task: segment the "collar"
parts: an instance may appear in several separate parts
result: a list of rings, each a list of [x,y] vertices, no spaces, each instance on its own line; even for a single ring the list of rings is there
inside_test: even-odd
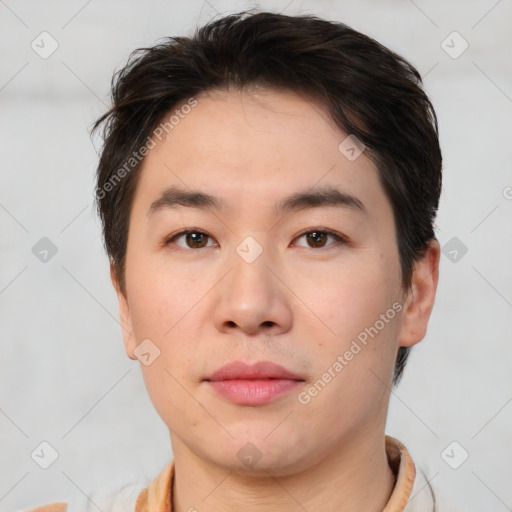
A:
[[[390,436],[386,436],[385,443],[389,464],[396,476],[396,481],[393,491],[383,512],[433,512],[435,501],[430,485],[422,472],[417,472],[411,456],[403,444]],[[172,504],[171,495],[174,477],[174,458],[166,466],[158,476],[139,495],[135,507],[135,512],[172,512]]]
[[[429,483],[421,470],[417,471],[413,461],[408,451],[404,445],[394,438],[386,435],[386,451],[388,458],[389,465],[396,474],[396,481],[395,486],[387,504],[382,512],[431,512],[435,511],[435,499]]]

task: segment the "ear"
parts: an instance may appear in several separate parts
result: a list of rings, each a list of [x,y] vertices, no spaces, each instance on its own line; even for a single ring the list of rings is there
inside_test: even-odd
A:
[[[126,352],[129,358],[134,360],[137,359],[133,352],[137,346],[133,330],[130,309],[127,298],[127,294],[121,290],[118,277],[113,262],[110,262],[110,272],[111,280],[117,295],[120,315],[120,321],[122,330],[122,334]]]
[[[433,306],[438,282],[439,270],[440,247],[437,239],[432,239],[423,257],[415,263],[412,277],[411,288],[407,293],[404,303],[404,312],[402,316],[402,324],[399,339],[399,345],[405,347],[415,345],[425,337],[428,323]]]

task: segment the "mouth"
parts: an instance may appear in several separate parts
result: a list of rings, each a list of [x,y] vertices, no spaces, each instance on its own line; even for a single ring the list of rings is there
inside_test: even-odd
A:
[[[248,365],[240,361],[236,361],[224,365],[204,380],[215,392],[224,398],[238,405],[262,405],[272,401],[285,394],[297,389],[303,385],[305,381],[301,376],[288,370],[284,367],[268,361],[263,361],[252,365]]]
[[[256,380],[283,379],[303,381],[302,377],[292,372],[280,365],[267,361],[263,361],[250,365],[248,365],[240,361],[235,361],[226,364],[217,370],[210,376],[204,379],[211,382],[230,380]]]

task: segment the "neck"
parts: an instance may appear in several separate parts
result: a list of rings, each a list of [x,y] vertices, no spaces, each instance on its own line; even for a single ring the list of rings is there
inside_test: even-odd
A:
[[[385,449],[385,439],[382,432],[372,438],[362,435],[355,436],[336,449],[328,456],[304,470],[285,476],[273,477],[270,470],[254,476],[240,474],[199,458],[174,439],[173,444],[175,456],[175,477],[172,491],[174,512],[190,512],[207,509],[218,512],[233,512],[246,509],[261,512],[295,512],[299,510],[320,510],[327,512],[382,511],[389,499],[395,483],[395,476],[389,466]]]

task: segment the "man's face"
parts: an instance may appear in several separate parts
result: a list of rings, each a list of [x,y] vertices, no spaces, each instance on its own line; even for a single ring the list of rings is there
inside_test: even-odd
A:
[[[379,181],[377,170],[364,152],[354,160],[351,150],[340,152],[339,145],[347,137],[320,106],[291,93],[261,90],[250,93],[218,91],[197,96],[198,103],[145,158],[131,212],[126,262],[126,297],[120,294],[121,316],[131,334],[125,334],[126,351],[133,359],[135,347],[148,338],[161,353],[149,366],[141,364],[146,385],[154,406],[170,430],[175,455],[186,452],[237,471],[250,464],[244,456],[262,457],[255,467],[283,474],[306,468],[349,444],[357,435],[384,425],[393,367],[404,324],[403,295],[394,220],[390,204]],[[264,376],[252,381],[242,378],[212,382],[212,375],[225,364],[237,361],[250,366],[263,361],[279,364],[294,375],[294,380],[277,373],[273,382]],[[219,205],[173,204],[170,188],[215,196]],[[340,192],[327,203],[303,196],[302,201],[290,201],[299,194],[312,195],[330,189]],[[146,341],[146,350],[153,358],[158,351]]]

